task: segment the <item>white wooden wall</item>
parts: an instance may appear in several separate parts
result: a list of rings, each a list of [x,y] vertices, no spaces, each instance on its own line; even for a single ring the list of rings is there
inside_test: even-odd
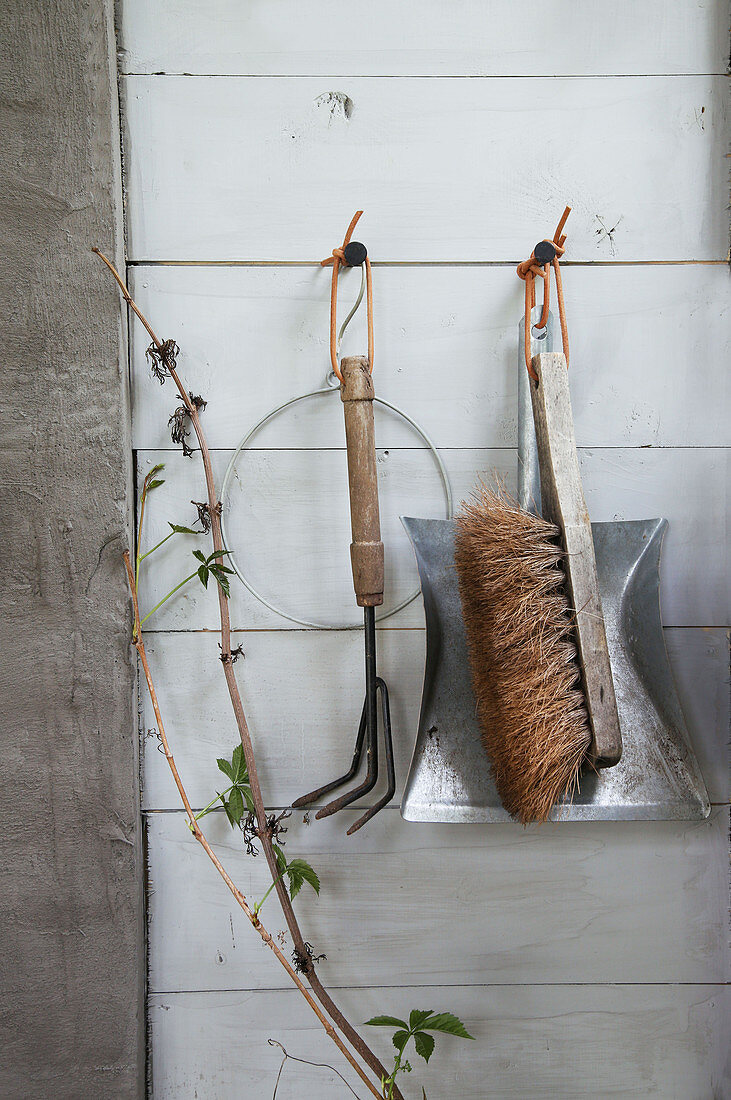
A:
[[[572,388],[586,493],[593,519],[669,517],[661,595],[670,658],[714,808],[705,822],[461,827],[406,824],[394,804],[354,839],[345,838],[345,817],[290,828],[289,849],[310,859],[322,876],[322,895],[296,901],[309,939],[329,954],[320,971],[354,1021],[420,1006],[459,1012],[479,1042],[440,1041],[433,1067],[405,1082],[406,1095],[439,1098],[647,1097],[707,1100],[730,1096],[726,1051],[728,624],[727,499],[729,338],[725,2],[474,0],[341,4],[292,0],[122,0],[120,29],[129,275],[136,296],[160,333],[180,342],[182,376],[210,402],[204,415],[219,479],[243,431],[275,404],[320,385],[327,369],[328,275],[315,264],[338,242],[355,208],[367,211],[358,230],[374,258],[378,393],[414,414],[441,447],[458,496],[491,468],[514,478],[516,431],[516,336],[523,291],[512,269],[571,203],[565,283],[572,342]],[[307,1008],[249,929],[185,827],[143,693],[141,722],[149,868],[149,976],[153,1096],[213,1100],[268,1097],[279,1061],[265,1039],[278,1038],[294,1055],[341,1064]],[[342,428],[337,400],[302,407],[269,426],[240,465],[231,524],[252,581],[294,612],[336,623],[352,618]],[[349,755],[362,696],[361,639],[356,633],[297,630],[234,585],[231,614],[247,658],[238,664],[267,801],[278,808],[336,771]],[[148,645],[179,767],[196,806],[213,796],[219,777],[214,760],[237,740],[218,663],[214,594],[190,587],[154,618]],[[376,425],[391,600],[415,587],[415,568],[397,514],[442,515],[443,503],[432,463],[403,423],[383,414]],[[172,449],[166,427],[175,397],[148,377],[141,332],[131,342],[134,441],[140,478],[154,461],[165,460],[167,483],[152,500],[147,538],[191,517],[190,499],[202,499],[201,466]],[[390,685],[401,788],[415,735],[424,655],[423,613],[417,601],[379,630],[382,670]],[[216,814],[209,830],[246,894],[260,895],[265,875]],[[279,1097],[342,1097],[346,1090],[330,1071],[289,1066]],[[185,568],[190,547],[180,539],[143,587],[148,607]],[[388,1059],[388,1036],[369,1036]]]

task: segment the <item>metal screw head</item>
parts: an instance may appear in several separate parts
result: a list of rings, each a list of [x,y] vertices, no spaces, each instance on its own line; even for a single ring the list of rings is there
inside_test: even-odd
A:
[[[357,241],[350,241],[344,250],[344,254],[345,262],[351,267],[358,267],[363,264],[367,256],[367,250],[364,244]]]
[[[556,251],[554,245],[549,241],[541,241],[535,246],[534,253],[535,259],[542,266],[553,261],[556,255]]]

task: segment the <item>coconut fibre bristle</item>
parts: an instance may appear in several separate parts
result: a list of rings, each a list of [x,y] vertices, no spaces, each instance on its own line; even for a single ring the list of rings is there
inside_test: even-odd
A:
[[[592,741],[572,635],[570,608],[564,592],[563,552],[557,544],[558,529],[550,522],[521,510],[504,492],[481,487],[463,507],[456,520],[455,557],[478,715],[498,792],[506,809],[521,822],[546,821],[554,804],[564,795],[570,798],[578,786],[579,771]]]

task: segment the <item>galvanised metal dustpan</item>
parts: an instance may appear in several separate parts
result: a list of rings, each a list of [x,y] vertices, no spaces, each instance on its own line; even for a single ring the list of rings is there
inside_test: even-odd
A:
[[[669,666],[662,630],[658,592],[660,554],[667,521],[663,519],[592,523],[599,584],[623,741],[623,755],[616,767],[582,773],[580,789],[571,802],[558,803],[551,817],[556,820],[702,819],[711,812],[706,787],[690,742]],[[476,715],[454,559],[454,521],[401,518],[415,550],[425,610],[427,642],[423,691],[417,738],[400,810],[405,820],[463,823],[509,821],[493,782]],[[519,498],[523,507],[540,498],[537,458],[525,369],[519,369]],[[552,317],[545,336],[536,350],[552,350]]]

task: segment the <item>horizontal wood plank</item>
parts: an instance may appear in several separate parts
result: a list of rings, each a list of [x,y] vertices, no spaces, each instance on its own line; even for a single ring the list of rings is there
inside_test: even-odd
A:
[[[730,444],[727,364],[731,358],[729,272],[723,265],[639,266],[566,267],[563,277],[570,325],[572,400],[577,440],[581,446],[720,446]],[[211,442],[218,447],[235,447],[248,429],[283,402],[322,386],[330,366],[328,351],[330,274],[326,269],[283,267],[143,267],[130,269],[133,294],[159,333],[180,343],[180,374],[209,401],[204,418]],[[441,447],[501,447],[517,445],[518,323],[523,311],[523,284],[506,267],[380,267],[374,273],[376,336],[376,394],[407,411]],[[170,390],[151,378],[145,352],[150,339],[140,325],[132,327],[134,447],[152,449],[169,447]],[[312,399],[277,417],[257,437],[257,446],[343,446],[342,414],[323,418],[321,401]],[[383,447],[416,445],[414,431],[395,416],[379,417],[379,444]],[[359,317],[344,341],[344,353],[357,353],[366,336]],[[344,308],[356,292],[358,274],[346,274],[341,287]]]
[[[417,1057],[411,1059],[415,1069],[402,1083],[406,1096],[417,1097],[423,1084],[431,1098],[473,1100],[585,1100],[589,1096],[608,1098],[656,1097],[665,1100],[719,1100],[731,1090],[724,1023],[729,1011],[729,989],[711,985],[624,986],[452,987],[341,990],[336,1000],[356,1024],[381,1012],[407,1018],[412,1007],[433,1006],[436,1011],[453,1011],[465,1020],[475,1044],[437,1035],[436,1051],[428,1067]],[[272,1094],[283,1055],[266,1041],[274,1037],[291,1055],[335,1067],[362,1097],[364,1091],[297,991],[155,994],[150,997],[153,1090],[156,1100],[214,1097],[218,1100],[259,1100]],[[301,1100],[306,1095],[323,1100],[341,1100],[350,1094],[332,1070],[288,1062],[277,1090],[278,1100]],[[366,1036],[383,1060],[392,1066],[390,1031],[365,1028]]]
[[[368,211],[359,230],[375,260],[520,261],[553,227],[566,202],[572,205],[568,258],[575,260],[724,260],[728,249],[727,190],[725,150],[726,80],[722,77],[629,77],[618,80],[568,79],[421,79],[170,77],[132,77],[124,79],[125,153],[128,253],[132,260],[318,260],[338,244],[356,206]]]
[[[665,982],[725,981],[730,975],[726,943],[728,810],[717,809],[703,822],[566,823],[528,828],[511,824],[480,827],[405,823],[395,807],[383,811],[352,838],[344,834],[357,815],[353,810],[304,826],[300,812],[290,820],[286,843],[287,855],[306,858],[320,875],[321,893],[305,890],[295,900],[306,939],[328,956],[320,971],[324,983],[341,986],[504,983]],[[280,988],[287,983],[284,974],[233,903],[230,893],[188,830],[183,813],[147,815],[150,991],[161,992],[206,989]],[[205,818],[206,833],[238,886],[252,901],[263,897],[269,875],[263,858],[246,856],[240,834],[233,832],[222,812]],[[274,934],[284,925],[276,900],[269,899],[262,918]]]
[[[367,75],[489,75],[668,73],[724,73],[726,61],[724,50],[727,27],[722,3],[698,4],[691,0],[643,0],[642,4],[616,4],[599,14],[593,5],[574,0],[555,0],[549,7],[537,0],[524,0],[518,18],[512,0],[460,0],[460,4],[446,4],[441,0],[425,0],[417,6],[372,0],[355,34],[352,9],[321,2],[304,6],[296,0],[269,0],[242,8],[239,0],[127,0],[121,7],[121,71],[139,73],[215,73],[260,75],[349,73]]]
[[[363,622],[353,595],[348,549],[350,538],[345,451],[256,450],[241,455],[225,513],[230,542],[250,583],[278,606],[302,619],[341,626]],[[666,626],[726,626],[729,620],[728,563],[725,529],[725,504],[730,452],[723,449],[621,449],[580,450],[580,462],[586,499],[592,520],[639,519],[662,516],[670,520],[663,553],[660,594],[663,619]],[[412,548],[400,523],[399,515],[445,516],[444,494],[430,452],[379,447],[379,480],[383,536],[386,549],[386,609],[393,607],[419,586]],[[190,500],[203,499],[202,470],[197,456],[145,451],[137,454],[140,480],[155,461],[166,462],[165,483],[152,497],[145,522],[144,547],[151,547],[169,531],[168,522],[190,524],[196,515]],[[470,493],[480,476],[491,480],[496,470],[510,488],[515,484],[515,451],[444,450],[456,505]],[[200,540],[178,535],[148,561],[141,583],[142,608],[151,609],[173,585],[198,566],[190,554]],[[206,592],[196,579],[169,601],[149,621],[154,630],[217,628],[217,599],[211,584]],[[289,625],[286,620],[265,608],[234,578],[231,603],[232,623],[238,629]],[[392,626],[423,626],[423,614],[417,600],[387,622]],[[219,486],[232,452],[216,451],[213,457]],[[324,413],[342,419],[339,399],[333,394]]]
[[[363,635],[355,632],[254,631],[235,634],[234,642],[242,645],[246,657],[236,665],[265,795],[270,804],[283,807],[345,769],[350,758],[363,692]],[[215,759],[232,753],[237,737],[220,665],[217,635],[205,632],[151,633],[146,643],[164,719],[177,763],[194,807],[202,808],[223,786]],[[725,631],[683,628],[665,630],[669,658],[690,734],[712,801],[726,801],[729,796],[728,730],[729,726],[728,639]],[[393,630],[378,630],[378,669],[389,685],[397,774],[397,803],[405,781],[417,729],[425,656],[425,632],[419,629]],[[165,758],[157,749],[156,724],[144,683],[141,684],[143,807],[150,810],[177,809],[180,804]],[[381,783],[364,805],[378,798]]]

